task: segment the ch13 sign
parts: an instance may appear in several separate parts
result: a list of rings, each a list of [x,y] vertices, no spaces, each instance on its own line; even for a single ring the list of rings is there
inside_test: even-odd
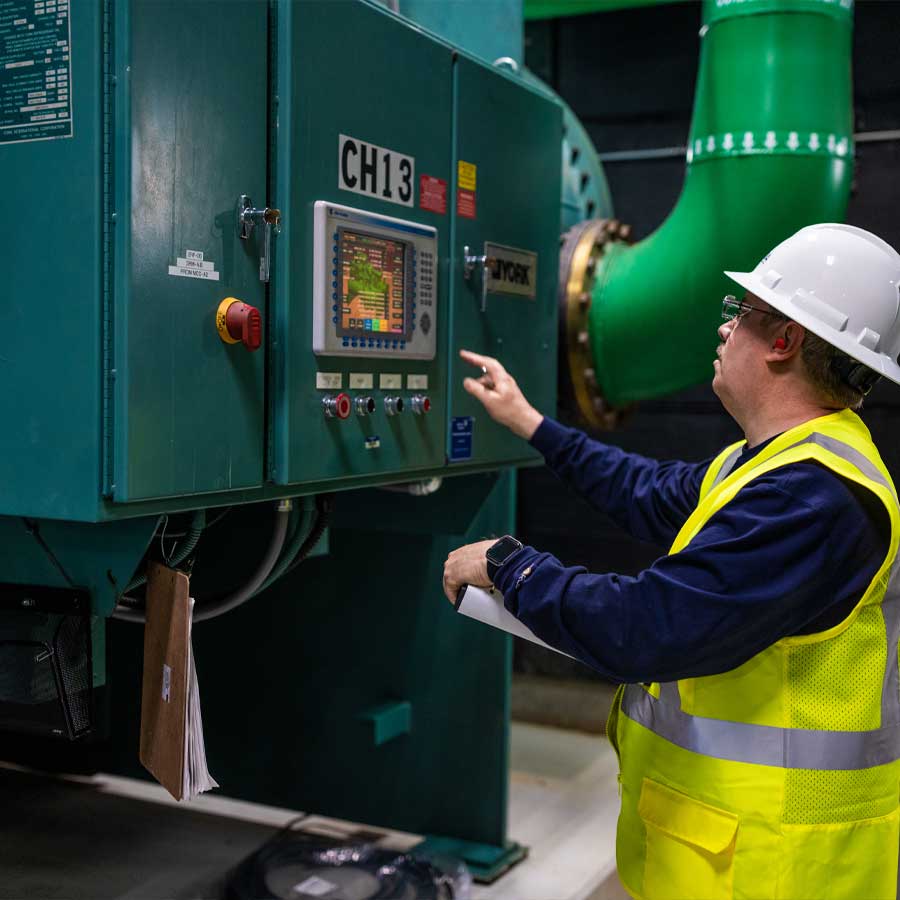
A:
[[[414,205],[415,158],[341,134],[339,138],[338,185],[340,189],[381,199],[390,202],[410,207]]]

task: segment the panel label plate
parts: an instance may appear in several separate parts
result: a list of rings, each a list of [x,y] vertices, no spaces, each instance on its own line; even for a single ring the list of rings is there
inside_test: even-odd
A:
[[[458,187],[465,190],[475,192],[477,183],[477,165],[462,160],[458,160]]]
[[[476,211],[477,205],[475,192],[459,188],[457,190],[457,213],[460,217],[472,219],[476,219]]]
[[[338,171],[338,185],[339,189],[376,198],[408,207],[414,206],[415,161],[413,157],[342,134],[339,138]]]
[[[486,242],[484,246],[484,254],[493,261],[489,267],[488,291],[492,293],[501,293],[536,299],[537,253]]]
[[[407,390],[428,390],[428,374],[409,374],[407,377]]]
[[[168,274],[172,276],[196,278],[216,281],[220,281],[220,273],[215,270],[215,263],[204,259],[204,252],[187,249],[184,257],[176,257],[176,265],[168,265]]]
[[[398,390],[402,389],[402,374],[388,374],[382,373],[379,378],[379,388],[383,390]]]
[[[435,212],[442,215],[447,213],[447,181],[430,175],[420,175],[420,194],[419,205],[421,209]]]
[[[335,390],[342,388],[342,373],[338,373],[316,372],[316,388],[322,390]]]
[[[0,144],[73,137],[73,126],[71,79],[71,29],[68,0],[4,0],[0,5]]]
[[[472,453],[474,418],[470,416],[464,417],[454,417],[451,421],[451,427],[449,461],[453,462],[467,460],[472,458]]]
[[[349,373],[349,389],[373,389],[374,378],[372,373]]]

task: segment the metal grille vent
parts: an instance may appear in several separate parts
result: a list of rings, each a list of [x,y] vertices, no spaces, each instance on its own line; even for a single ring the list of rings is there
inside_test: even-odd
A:
[[[57,736],[73,740],[90,732],[93,726],[91,636],[89,616],[10,611],[0,613],[0,729]]]

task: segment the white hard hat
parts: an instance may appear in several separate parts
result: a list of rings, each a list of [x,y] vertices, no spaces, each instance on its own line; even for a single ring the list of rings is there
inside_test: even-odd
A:
[[[778,245],[750,273],[724,272],[727,276],[780,312],[878,374],[900,384],[900,366],[896,363],[900,349],[900,255],[887,243],[868,231],[846,224],[825,223],[805,227]]]

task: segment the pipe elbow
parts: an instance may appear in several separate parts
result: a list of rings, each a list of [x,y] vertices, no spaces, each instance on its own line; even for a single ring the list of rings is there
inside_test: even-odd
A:
[[[634,246],[608,242],[598,260],[591,293],[588,333],[598,393],[607,406],[617,407],[684,388],[711,377],[721,297],[730,290],[723,269],[752,268],[773,246],[806,224],[844,219],[852,175],[851,11],[841,6],[798,0],[746,0],[739,5],[708,1],[684,186],[674,210],[658,230]]]

